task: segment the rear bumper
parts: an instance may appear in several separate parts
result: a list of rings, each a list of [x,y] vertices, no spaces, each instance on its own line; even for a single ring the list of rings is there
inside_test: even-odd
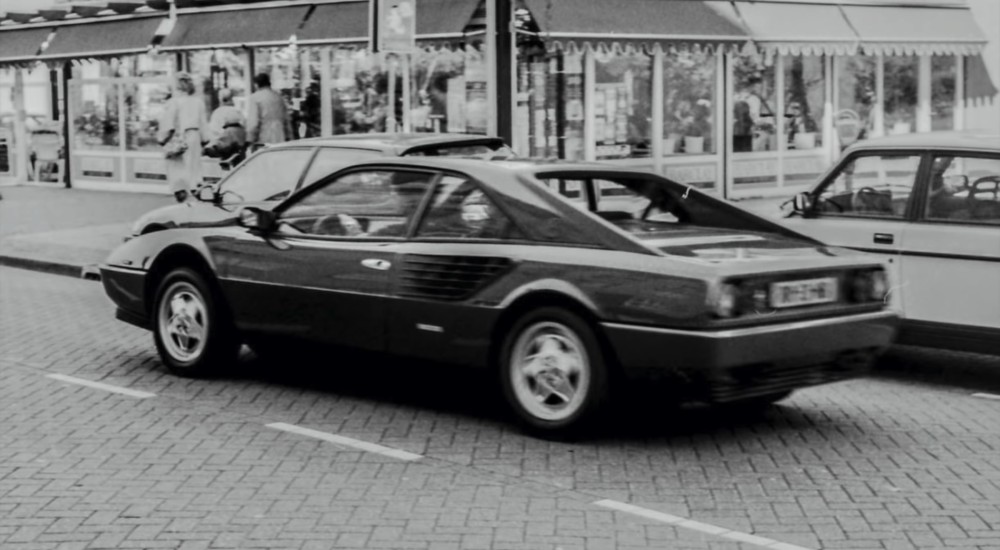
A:
[[[783,391],[857,376],[865,371],[873,358],[893,343],[899,319],[895,312],[877,312],[732,330],[706,331],[679,330],[604,323],[604,329],[623,367],[632,375],[648,374],[678,376],[702,388],[712,401],[724,401]]]

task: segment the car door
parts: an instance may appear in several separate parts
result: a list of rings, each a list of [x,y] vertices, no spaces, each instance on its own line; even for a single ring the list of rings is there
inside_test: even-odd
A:
[[[438,182],[411,239],[401,247],[393,284],[393,298],[389,311],[389,351],[403,355],[460,363],[479,362],[489,345],[489,328],[498,311],[494,305],[477,302],[473,297],[514,267],[514,254],[522,234],[474,180],[460,175],[443,175]]]
[[[974,340],[994,340],[994,349],[1000,350],[1000,154],[937,152],[930,164],[926,188],[921,195],[921,205],[916,222],[905,227],[901,263],[906,292],[903,304],[908,323],[926,330],[925,338],[944,338],[946,333],[965,333]]]
[[[213,244],[213,252],[237,321],[244,330],[282,334],[374,350],[383,350],[385,346],[385,303],[398,246],[406,236],[415,214],[434,177],[432,172],[366,168],[338,175],[277,208],[277,230],[265,237],[246,232],[235,239]]]
[[[893,287],[890,297],[895,307],[901,307],[907,287],[898,283],[902,280],[900,254],[904,241],[904,229],[914,217],[914,193],[924,154],[918,151],[903,151],[881,152],[858,152],[847,158],[812,193],[814,205],[804,217],[783,220],[787,226],[827,244],[850,248],[875,254],[887,262]]]

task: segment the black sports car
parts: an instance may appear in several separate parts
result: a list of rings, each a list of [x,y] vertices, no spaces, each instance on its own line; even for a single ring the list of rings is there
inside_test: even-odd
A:
[[[802,387],[858,375],[893,339],[898,316],[885,308],[887,284],[882,264],[868,257],[822,245],[728,203],[653,174],[601,165],[400,158],[357,163],[302,189],[271,210],[246,206],[235,225],[160,231],[132,239],[115,251],[101,268],[103,284],[121,319],[152,330],[161,359],[180,375],[204,375],[235,360],[241,342],[265,355],[299,339],[494,369],[510,406],[528,426],[542,432],[577,429],[593,417],[607,397],[614,376],[654,372],[683,382],[690,397],[709,402],[773,402]]]

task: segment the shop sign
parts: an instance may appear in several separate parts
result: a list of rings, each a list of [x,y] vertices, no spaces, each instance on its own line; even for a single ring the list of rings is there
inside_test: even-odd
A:
[[[161,159],[134,159],[132,162],[132,171],[136,180],[167,181],[166,172],[166,168],[165,161]]]
[[[376,51],[396,53],[409,53],[415,51],[416,0],[377,0],[375,18],[377,22],[376,37]]]
[[[825,157],[819,154],[818,156],[786,158],[784,162],[786,174],[818,174],[823,172],[826,167]]]
[[[82,176],[87,177],[110,179],[115,178],[116,165],[116,159],[112,158],[96,157],[79,157],[79,164]]]
[[[732,163],[732,172],[734,178],[750,178],[775,177],[778,173],[778,163],[776,158],[766,159],[747,161],[737,161]]]

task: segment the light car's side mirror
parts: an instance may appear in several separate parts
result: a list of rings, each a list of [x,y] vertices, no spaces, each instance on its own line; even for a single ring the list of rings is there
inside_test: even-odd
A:
[[[813,198],[811,194],[804,192],[795,195],[792,199],[792,208],[795,213],[804,215],[812,210],[813,206]]]
[[[205,202],[210,202],[214,203],[218,201],[219,196],[215,187],[211,185],[208,185],[201,187],[196,191],[195,195],[198,200]]]
[[[269,233],[273,231],[277,224],[275,213],[269,210],[265,210],[255,207],[245,207],[240,210],[238,220],[239,225],[248,229],[262,233]]]

